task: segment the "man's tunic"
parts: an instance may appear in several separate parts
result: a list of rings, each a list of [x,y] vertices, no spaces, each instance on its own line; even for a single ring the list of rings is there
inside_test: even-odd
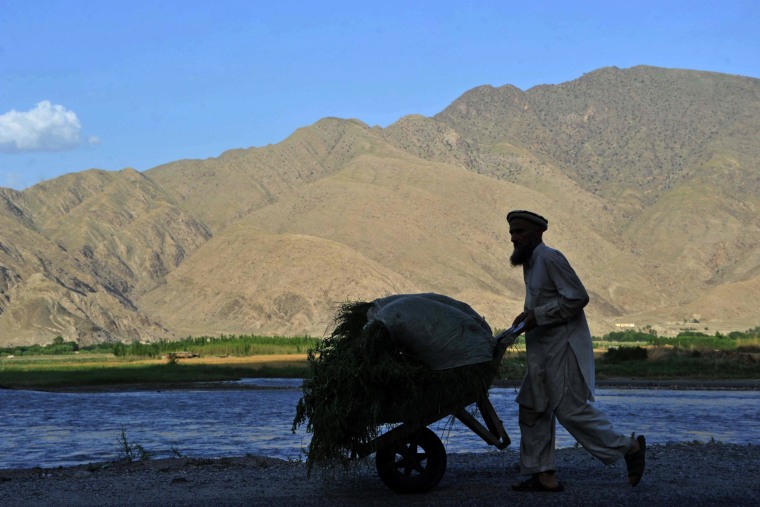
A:
[[[541,243],[534,250],[529,261],[523,267],[526,290],[525,311],[533,310],[538,326],[528,331],[525,336],[528,366],[526,375],[516,401],[520,404],[539,413],[555,409],[568,386],[566,380],[567,367],[574,367],[572,354],[568,354],[568,344],[574,354],[586,384],[586,400],[593,400],[595,380],[594,373],[594,360],[591,336],[583,309],[588,302],[588,295],[582,283],[562,253]]]

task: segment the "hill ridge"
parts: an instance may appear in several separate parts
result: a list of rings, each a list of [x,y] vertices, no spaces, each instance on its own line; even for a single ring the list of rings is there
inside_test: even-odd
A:
[[[381,129],[355,119],[323,118],[271,146],[232,149],[206,160],[178,160],[141,173],[129,168],[114,172],[92,169],[46,181],[22,191],[0,188],[0,344],[49,343],[57,335],[87,343],[105,340],[153,340],[208,333],[324,334],[337,303],[353,298],[374,298],[401,291],[438,292],[462,299],[486,316],[493,327],[506,327],[523,305],[521,274],[507,265],[511,248],[504,216],[511,208],[534,208],[551,219],[545,240],[568,255],[593,297],[587,312],[595,334],[603,334],[622,322],[672,333],[698,319],[700,330],[742,330],[759,325],[760,311],[755,303],[760,282],[760,80],[718,73],[642,66],[623,69],[607,66],[558,85],[539,85],[523,91],[511,85],[472,87],[434,116],[408,115]]]

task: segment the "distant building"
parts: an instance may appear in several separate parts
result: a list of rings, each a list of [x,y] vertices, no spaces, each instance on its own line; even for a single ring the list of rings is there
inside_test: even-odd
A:
[[[615,326],[616,328],[623,329],[633,329],[635,328],[635,324],[633,323],[616,323]]]

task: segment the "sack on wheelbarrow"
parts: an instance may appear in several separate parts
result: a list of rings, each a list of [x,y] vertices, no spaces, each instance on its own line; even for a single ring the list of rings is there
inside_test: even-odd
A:
[[[493,358],[496,341],[487,322],[468,305],[446,296],[432,293],[397,295],[375,300],[368,312],[368,320],[382,322],[389,333],[390,338],[401,351],[415,357],[432,370],[441,370],[486,362]]]
[[[357,302],[344,304],[337,313],[335,330],[307,355],[312,376],[304,381],[302,398],[298,402],[292,430],[305,423],[307,432],[312,434],[307,455],[307,470],[311,471],[314,465],[348,464],[354,456],[361,454],[386,423],[413,422],[428,416],[430,411],[476,392],[486,392],[499,365],[493,359],[494,341],[490,328],[484,319],[465,304],[444,296],[432,294],[394,296],[370,302]]]

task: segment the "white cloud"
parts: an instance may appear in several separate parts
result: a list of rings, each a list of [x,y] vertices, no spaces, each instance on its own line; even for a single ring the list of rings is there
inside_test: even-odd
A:
[[[46,100],[38,103],[36,107],[26,112],[20,112],[13,110],[0,116],[0,152],[49,151],[57,151],[75,147],[80,143],[80,137],[81,125],[75,113],[60,105],[54,105]]]

